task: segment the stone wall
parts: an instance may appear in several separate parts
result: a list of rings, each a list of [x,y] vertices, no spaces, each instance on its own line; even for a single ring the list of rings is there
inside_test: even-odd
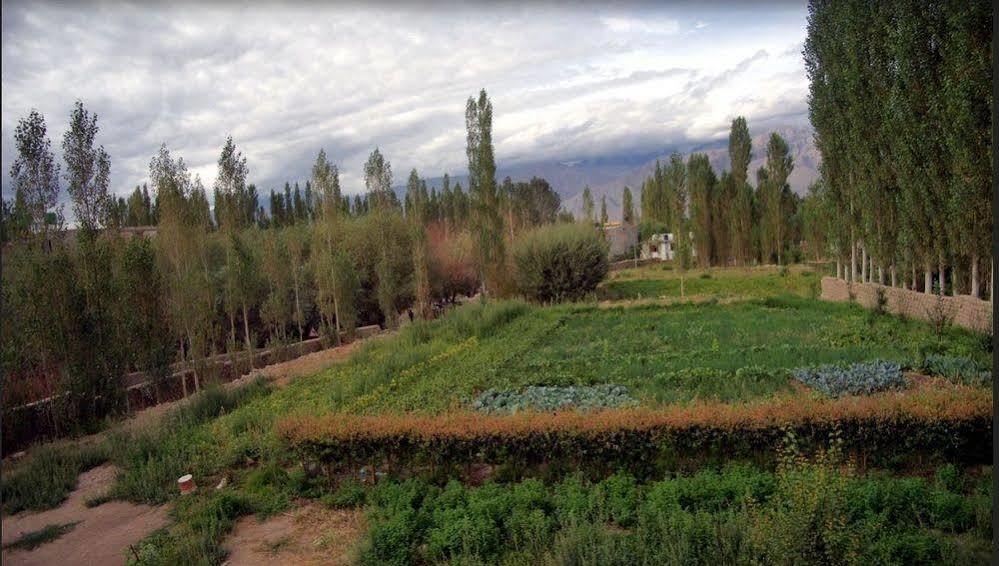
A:
[[[956,325],[980,332],[986,331],[992,324],[992,303],[968,295],[946,296],[940,297],[919,292],[870,283],[850,283],[834,277],[824,277],[821,282],[822,291],[821,297],[826,300],[843,302],[853,300],[865,308],[873,308],[877,303],[877,289],[883,289],[887,301],[886,308],[891,313],[922,320],[930,320],[942,315],[948,317]]]

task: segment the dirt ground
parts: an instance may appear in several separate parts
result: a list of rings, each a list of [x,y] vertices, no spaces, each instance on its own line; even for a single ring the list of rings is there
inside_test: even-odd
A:
[[[47,565],[64,563],[104,565],[123,564],[125,558],[123,551],[157,529],[166,526],[169,520],[166,506],[154,507],[114,501],[92,508],[85,507],[84,503],[89,497],[104,494],[114,482],[115,470],[112,465],[103,465],[81,474],[77,488],[60,507],[40,512],[19,514],[2,518],[2,541],[4,545],[14,541],[24,534],[42,529],[48,525],[79,522],[72,530],[59,538],[29,551],[21,550],[2,550],[3,565]]]
[[[72,530],[61,537],[31,550],[2,550],[3,565],[92,564],[96,565],[123,564],[128,546],[137,543],[153,531],[169,524],[167,506],[153,507],[114,500],[90,509],[83,504],[88,498],[105,493],[114,482],[115,468],[104,464],[80,475],[77,487],[59,507],[41,512],[25,512],[2,518],[2,543],[6,545],[23,535],[53,525],[79,522]],[[359,515],[349,512],[336,512],[308,505],[260,524],[252,517],[240,520],[230,542],[234,554],[230,564],[269,564],[273,563],[344,564],[348,562],[348,551],[356,539],[360,530]],[[348,358],[364,341],[359,340],[341,347],[323,350],[292,360],[268,366],[228,383],[224,387],[237,387],[261,374],[272,380],[278,388],[284,386],[296,378],[316,373]],[[172,408],[187,401],[182,399],[148,408],[121,422],[116,427],[141,427],[153,425]],[[99,441],[106,432],[63,442],[88,443]],[[287,543],[276,539],[287,538]]]
[[[357,542],[364,528],[362,512],[357,510],[339,510],[329,509],[317,504],[308,502],[290,511],[260,522],[254,515],[240,519],[224,545],[229,554],[226,564],[230,566],[267,566],[283,564],[310,565],[343,565],[351,563]]]

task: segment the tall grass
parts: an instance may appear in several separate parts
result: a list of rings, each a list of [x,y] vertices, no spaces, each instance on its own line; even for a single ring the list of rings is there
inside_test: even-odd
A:
[[[193,473],[202,478],[230,463],[235,458],[222,438],[216,436],[210,428],[203,425],[269,393],[270,387],[265,379],[259,378],[243,386],[227,389],[216,387],[207,389],[191,397],[187,402],[172,410],[155,426],[137,430],[117,430],[108,435],[107,442],[111,460],[121,469],[111,495],[117,498],[144,503],[158,504],[166,502],[175,491],[177,478],[187,473]]]
[[[17,463],[4,470],[0,484],[0,493],[4,514],[12,514],[24,510],[42,510],[58,506],[77,485],[78,476],[83,472],[101,464],[108,460],[109,454],[106,446],[102,444],[61,444],[45,445],[32,450],[25,461]]]

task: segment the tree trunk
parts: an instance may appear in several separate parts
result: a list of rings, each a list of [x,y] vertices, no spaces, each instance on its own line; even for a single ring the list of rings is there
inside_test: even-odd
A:
[[[235,314],[235,312],[231,309],[230,309],[229,318],[230,323],[231,339],[232,343],[235,344],[236,338]]]
[[[896,267],[893,263],[890,267],[890,278],[892,288],[897,287],[897,271]]]
[[[945,266],[942,259],[939,262],[939,293],[941,296],[946,295],[946,277]]]
[[[338,296],[336,284],[335,269],[331,278],[332,293],[334,308],[335,324],[334,331],[336,335],[336,344],[341,346],[341,321],[339,311]]]
[[[931,268],[929,263],[926,263],[924,273],[924,294],[932,294],[932,288],[933,280]]]
[[[850,270],[850,282],[855,284],[856,280],[856,266],[856,242],[851,239],[851,247]]]
[[[250,337],[248,318],[248,309],[245,301],[242,306],[244,333],[244,338],[248,354],[249,354],[249,368],[253,370],[253,346]]]
[[[842,279],[842,267],[841,263],[839,259],[837,259],[836,264],[836,275],[837,279]]]
[[[861,246],[861,282],[864,283],[868,282],[868,259],[866,247]]]
[[[885,280],[883,267],[880,264],[877,269],[878,275],[878,282],[881,286],[885,284]]]
[[[182,389],[183,397],[187,397],[188,395],[186,379],[186,373],[184,369],[186,359],[184,341],[182,337],[180,341],[181,357],[181,369],[182,367],[181,373]]]
[[[971,259],[970,276],[970,292],[973,297],[979,298],[980,294],[978,271],[978,260],[977,253],[972,253]]]
[[[302,318],[300,298],[299,285],[297,275],[295,281],[295,289],[294,289],[296,309],[296,318],[299,334],[299,341],[304,341],[305,339],[302,323]]]
[[[192,351],[191,355],[192,361],[191,365],[194,377],[194,386],[195,392],[200,391],[200,383],[198,373],[196,368],[194,365],[194,355]],[[188,339],[191,346],[190,349],[194,350],[193,349],[194,342],[190,332],[188,334]]]

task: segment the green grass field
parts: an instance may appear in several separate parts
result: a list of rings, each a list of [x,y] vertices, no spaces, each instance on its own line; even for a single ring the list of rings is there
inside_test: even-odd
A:
[[[670,263],[658,263],[645,266],[614,271],[598,289],[597,296],[604,300],[681,298],[681,279],[683,297],[748,298],[762,298],[789,294],[813,298],[818,296],[821,275],[810,268],[798,266],[783,269],[771,266],[721,269],[692,269],[681,273]]]
[[[626,385],[641,402],[651,404],[702,400],[745,401],[789,392],[789,369],[816,364],[886,359],[910,367],[925,351],[975,357],[988,366],[988,357],[975,334],[956,329],[939,338],[923,323],[873,315],[853,305],[826,303],[792,296],[721,304],[688,304],[604,308],[576,305],[542,308],[513,303],[486,306],[470,305],[452,318],[406,328],[397,339],[367,347],[350,363],[292,385],[287,392],[290,407],[308,407],[310,411],[345,410],[354,412],[405,411],[435,412],[457,407],[486,388],[515,389],[530,385],[588,385],[606,383]],[[473,329],[464,319],[479,320],[481,326]]]

